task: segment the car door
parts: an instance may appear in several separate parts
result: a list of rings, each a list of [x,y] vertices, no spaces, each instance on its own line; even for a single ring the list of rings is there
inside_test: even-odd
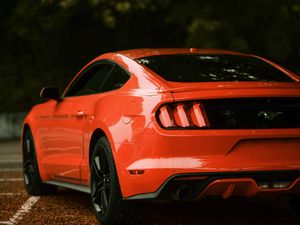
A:
[[[47,149],[44,164],[48,172],[54,176],[58,177],[78,180],[80,177],[80,164],[83,158],[83,154],[84,132],[87,121],[92,115],[93,111],[93,106],[95,102],[103,84],[112,70],[113,65],[105,62],[97,62],[86,69],[74,80],[66,91],[61,101],[55,103],[53,106],[51,121],[52,125],[46,136],[46,143]]]

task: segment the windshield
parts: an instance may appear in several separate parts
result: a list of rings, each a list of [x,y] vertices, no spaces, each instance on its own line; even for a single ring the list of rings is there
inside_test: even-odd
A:
[[[166,80],[176,82],[201,82],[234,81],[242,81],[289,82],[293,82],[294,80],[284,73],[266,62],[257,58],[248,56],[223,54],[177,54],[173,55],[163,55],[140,58],[135,61],[147,67]]]

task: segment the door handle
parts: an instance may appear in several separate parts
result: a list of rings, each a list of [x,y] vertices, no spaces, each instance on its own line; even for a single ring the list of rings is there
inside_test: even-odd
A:
[[[79,119],[80,118],[82,118],[86,116],[86,114],[84,113],[85,112],[80,110],[76,113],[75,117]]]

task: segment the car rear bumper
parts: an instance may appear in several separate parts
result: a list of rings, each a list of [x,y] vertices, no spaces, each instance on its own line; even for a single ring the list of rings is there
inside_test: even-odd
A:
[[[299,182],[300,172],[300,129],[271,129],[249,130],[207,130],[203,131],[173,130],[164,130],[150,125],[137,143],[122,143],[117,145],[117,153],[115,157],[123,197],[127,199],[148,199],[161,197],[171,181],[182,176],[201,177],[209,175],[206,179],[186,180],[184,184],[192,182],[193,189],[198,194],[193,199],[201,198],[212,195],[220,195],[224,197],[235,195],[248,196],[262,194],[280,195],[289,193],[300,192]],[[283,176],[279,181],[291,181],[291,185],[286,188],[262,189],[252,176],[244,176],[244,174],[255,174],[262,173],[268,175],[275,173]],[[289,178],[290,174],[297,173],[295,177]],[[220,174],[219,178],[213,175]],[[264,182],[270,182],[266,178]],[[175,196],[166,195],[170,198]]]
[[[249,172],[212,173],[188,174],[175,175],[170,178],[156,191],[152,193],[140,194],[125,199],[132,200],[154,199],[161,200],[171,200],[192,201],[201,199],[209,196],[220,197],[225,199],[234,196],[242,196],[249,197],[259,195],[265,196],[270,195],[275,196],[300,194],[300,171],[271,171]],[[282,183],[282,186],[277,185]]]

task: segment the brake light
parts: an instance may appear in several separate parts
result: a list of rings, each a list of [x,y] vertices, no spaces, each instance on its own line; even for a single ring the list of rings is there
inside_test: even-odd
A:
[[[188,114],[188,110],[187,110],[185,105],[183,104],[177,104],[173,110],[173,114],[175,121],[176,125],[180,126],[181,127],[187,127],[191,126],[190,116]]]
[[[185,103],[177,103],[164,105],[160,107],[157,113],[157,118],[162,127],[167,128],[202,128],[209,127],[209,123],[203,106],[201,103],[197,102],[189,102]]]
[[[170,106],[165,105],[167,106],[162,106],[159,111],[160,111],[159,115],[159,119],[163,126],[166,127],[173,127],[175,124],[173,118],[173,117],[170,111],[171,111],[171,110]]]
[[[198,127],[207,127],[208,125],[208,120],[204,111],[203,105],[199,103],[194,103],[196,104],[193,104],[190,110],[190,114],[192,119],[193,124],[197,126]]]

